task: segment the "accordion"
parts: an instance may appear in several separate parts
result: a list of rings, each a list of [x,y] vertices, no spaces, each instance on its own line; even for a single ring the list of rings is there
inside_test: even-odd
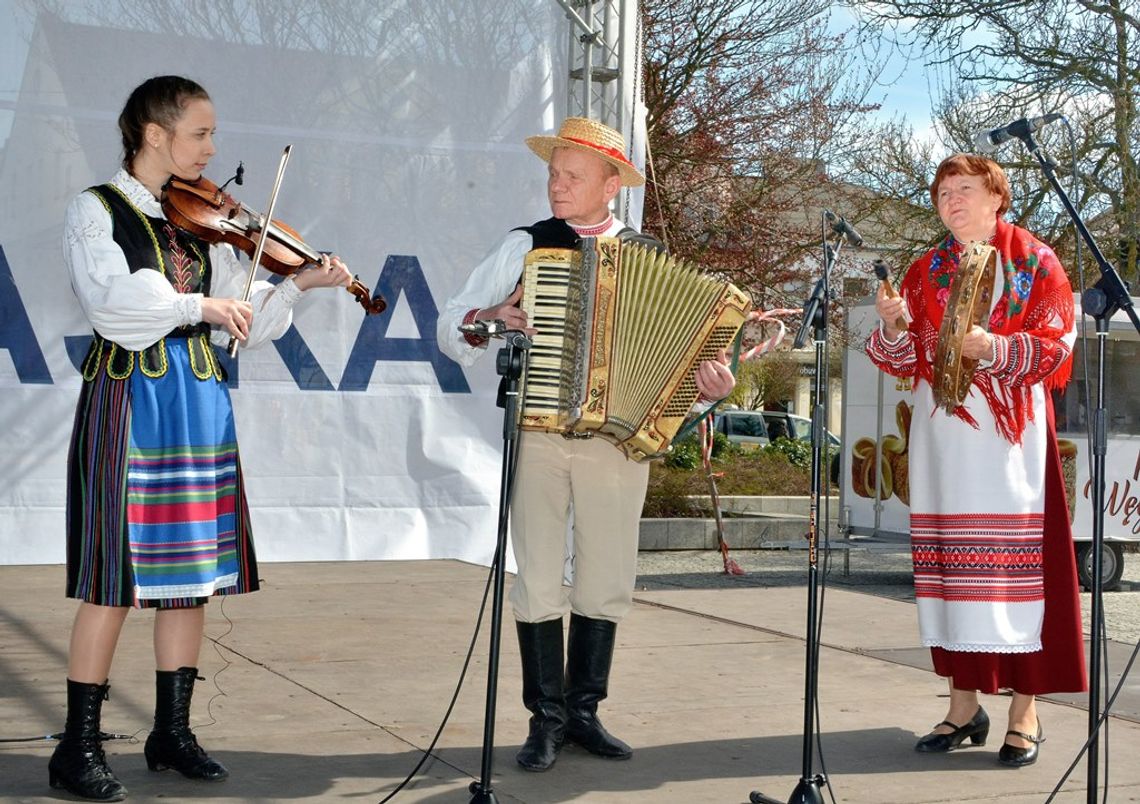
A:
[[[584,238],[579,249],[541,248],[529,251],[524,263],[522,308],[538,332],[529,351],[521,402],[520,428],[560,433],[568,437],[597,435],[613,442],[631,459],[641,461],[663,456],[699,396],[693,369],[731,344],[751,308],[751,301],[734,285],[711,278],[654,248],[612,237]]]

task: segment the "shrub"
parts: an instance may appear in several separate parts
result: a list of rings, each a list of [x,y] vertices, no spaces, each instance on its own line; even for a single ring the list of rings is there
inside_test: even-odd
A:
[[[812,447],[810,441],[798,440],[791,440],[782,437],[762,449],[766,451],[777,452],[784,455],[793,466],[799,467],[810,472],[812,452]],[[833,447],[826,447],[822,459],[822,463],[826,473],[831,464],[832,460],[838,456],[838,449]]]
[[[782,437],[764,447],[762,451],[784,455],[790,464],[797,467],[810,470],[811,460],[811,446],[809,442],[799,440],[793,441],[787,438]]]
[[[673,443],[671,452],[664,458],[664,464],[674,469],[685,470],[696,470],[702,465],[701,452],[698,436],[694,434],[689,434],[679,441]],[[711,456],[713,461],[722,460],[725,456],[740,451],[727,438],[723,433],[715,432]]]
[[[786,454],[778,449],[741,450],[726,443],[712,468],[718,473],[717,486],[720,495],[791,496],[807,496],[810,492],[810,469],[792,464]],[[680,517],[700,515],[686,497],[709,494],[709,484],[693,439],[695,462],[693,469],[671,465],[669,459],[652,464],[646,501],[642,516],[648,517]],[[674,445],[674,454],[686,443],[687,439]],[[807,459],[810,466],[810,446]]]
[[[696,438],[687,438],[673,444],[670,452],[664,459],[663,464],[673,469],[684,470],[693,470],[701,465],[701,451]]]

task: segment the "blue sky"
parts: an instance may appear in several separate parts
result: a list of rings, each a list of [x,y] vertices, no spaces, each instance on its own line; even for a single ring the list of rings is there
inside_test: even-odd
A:
[[[939,85],[937,70],[927,67],[921,56],[894,51],[888,59],[879,79],[880,83],[871,90],[868,101],[881,104],[880,117],[887,119],[902,117],[920,138],[927,136],[932,123],[931,100]],[[836,5],[831,9],[830,30],[838,33],[850,29],[859,22],[851,9]]]

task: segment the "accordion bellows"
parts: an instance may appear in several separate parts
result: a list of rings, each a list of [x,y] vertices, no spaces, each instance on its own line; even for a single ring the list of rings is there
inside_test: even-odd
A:
[[[539,248],[530,252],[525,259],[522,306],[537,334],[530,350],[525,378],[520,427],[572,435],[598,435],[612,441],[633,460],[641,461],[663,456],[699,395],[693,375],[701,360],[712,359],[732,342],[751,308],[750,300],[732,284],[714,279],[656,249],[610,237],[584,239],[578,249]]]

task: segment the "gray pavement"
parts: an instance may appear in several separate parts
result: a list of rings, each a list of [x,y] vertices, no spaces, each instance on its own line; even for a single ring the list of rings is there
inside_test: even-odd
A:
[[[806,549],[785,549],[742,550],[730,549],[729,556],[746,574],[741,577],[722,573],[724,562],[720,552],[712,550],[641,551],[639,559],[639,589],[680,588],[734,588],[760,586],[803,585],[805,581],[807,566]],[[837,588],[857,590],[879,596],[913,602],[912,568],[908,547],[903,544],[872,542],[863,547],[850,548],[838,540],[840,547],[827,553],[821,550],[817,562],[821,580]],[[1134,645],[1140,640],[1140,552],[1126,552],[1120,589],[1103,595],[1103,611],[1109,639]],[[1086,634],[1089,626],[1090,593],[1081,594]]]
[[[107,743],[109,760],[137,801],[284,802],[379,802],[413,768],[432,739],[457,683],[487,579],[487,569],[454,561],[263,564],[263,591],[212,605],[192,719],[201,742],[231,769],[231,779],[215,786],[148,772],[141,753],[153,706],[151,616],[137,611],[128,618],[114,666],[103,728],[136,737]],[[606,762],[568,747],[548,774],[523,773],[512,761],[527,725],[519,699],[519,661],[509,618],[502,645],[493,786],[499,802],[746,802],[751,789],[785,801],[796,787],[802,763],[806,553],[799,549],[732,552],[746,575],[724,576],[718,552],[643,553],[635,610],[619,630],[610,699],[601,706],[606,725],[636,748],[630,762]],[[1006,703],[995,695],[983,700],[995,723],[987,746],[935,756],[914,753],[913,741],[944,715],[945,683],[931,673],[917,641],[906,554],[896,551],[855,550],[846,576],[838,559],[827,574],[818,696],[824,765],[835,801],[904,804],[1045,801],[1083,742],[1088,720],[1080,700],[1046,699],[1039,708],[1048,739],[1038,764],[1022,770],[1003,769],[994,762]],[[63,567],[0,567],[0,740],[45,734],[62,727],[67,637],[75,603],[62,599]],[[448,725],[418,778],[394,802],[470,802],[469,783],[480,776],[488,647],[486,622]],[[1109,744],[1100,762],[1110,768],[1108,801],[1140,801],[1140,715],[1135,681],[1124,699],[1132,709],[1112,718]],[[45,785],[50,741],[0,742],[0,803],[66,800]],[[1131,590],[1107,596],[1110,635],[1120,638],[1137,619]],[[1054,800],[1070,804],[1086,800],[1083,762]],[[1109,656],[1125,659],[1132,645],[1115,638]],[[1126,578],[1136,584],[1137,556],[1129,555]]]

